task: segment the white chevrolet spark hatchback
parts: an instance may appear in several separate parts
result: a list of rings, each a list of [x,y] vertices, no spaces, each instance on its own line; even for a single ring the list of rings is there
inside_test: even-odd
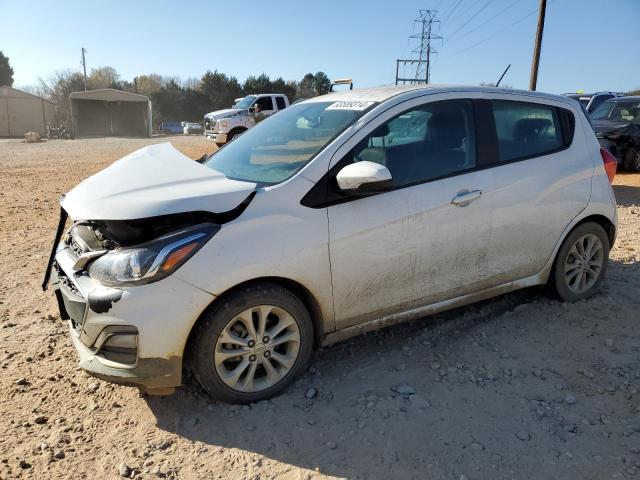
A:
[[[166,393],[182,383],[183,370],[190,369],[208,393],[223,401],[247,403],[274,396],[301,374],[314,348],[397,322],[417,318],[529,286],[548,284],[563,301],[574,301],[594,294],[602,281],[616,232],[616,207],[611,185],[617,163],[598,143],[580,105],[570,98],[529,92],[477,87],[377,87],[336,93],[301,102],[265,120],[209,157],[191,161],[167,143],[142,148],[79,184],[61,199],[61,218],[45,284],[53,281],[63,319],[67,319],[82,368],[103,379],[140,387],[150,393]],[[74,223],[65,230],[67,215]]]

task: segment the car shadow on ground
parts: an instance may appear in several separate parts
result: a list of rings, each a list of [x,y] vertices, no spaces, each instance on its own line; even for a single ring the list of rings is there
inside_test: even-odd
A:
[[[640,205],[640,185],[635,186],[633,185],[613,185],[613,189],[615,194],[617,204],[619,207],[638,206]]]
[[[406,415],[419,408],[422,414],[425,406],[393,391],[390,386],[406,383],[417,385],[415,375],[426,368],[432,376],[427,357],[431,358],[430,348],[445,339],[462,337],[471,330],[534,299],[546,299],[541,288],[532,288],[433,316],[426,319],[398,325],[366,334],[316,352],[306,373],[279,397],[243,407],[213,402],[192,378],[187,380],[187,385],[169,397],[145,397],[159,428],[190,440],[204,443],[214,449],[218,447],[235,448],[260,454],[280,462],[337,476],[352,478],[381,478],[392,471],[395,477],[409,478],[418,475],[416,463],[396,452],[410,452],[414,455],[423,447],[422,440],[393,425],[395,415]],[[424,435],[428,436],[429,415],[440,416],[436,409],[421,417],[425,428]],[[491,430],[492,416],[485,416],[486,429]],[[425,367],[407,366],[408,359]],[[374,463],[365,468],[362,461]],[[385,370],[378,376],[381,364]],[[420,402],[428,403],[420,396]]]

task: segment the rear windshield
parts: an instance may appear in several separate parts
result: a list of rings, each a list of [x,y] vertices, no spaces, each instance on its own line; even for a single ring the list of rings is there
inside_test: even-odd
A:
[[[203,164],[233,179],[254,182],[264,185],[276,184],[288,179],[301,169],[319,152],[338,135],[357,120],[362,114],[373,106],[374,102],[314,102],[298,104],[270,116],[210,156]]]

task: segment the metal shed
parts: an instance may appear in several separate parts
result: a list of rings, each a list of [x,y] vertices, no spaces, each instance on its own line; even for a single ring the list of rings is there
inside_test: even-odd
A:
[[[46,126],[54,121],[55,111],[55,104],[41,97],[7,86],[0,86],[0,137],[10,137],[21,136],[30,131],[38,132],[42,136],[46,136]]]
[[[77,92],[70,94],[73,133],[75,137],[100,136],[129,136],[146,137],[151,136],[152,116],[151,103],[148,97],[141,95],[114,89],[100,89],[91,91]]]

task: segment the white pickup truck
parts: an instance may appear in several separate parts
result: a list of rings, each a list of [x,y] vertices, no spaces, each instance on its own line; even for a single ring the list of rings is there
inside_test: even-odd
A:
[[[256,94],[252,95],[248,95],[236,103],[233,108],[210,112],[204,116],[204,135],[208,138],[212,138],[219,147],[254,126],[260,118],[270,115],[286,108],[289,106],[289,100],[286,95],[280,94]]]

